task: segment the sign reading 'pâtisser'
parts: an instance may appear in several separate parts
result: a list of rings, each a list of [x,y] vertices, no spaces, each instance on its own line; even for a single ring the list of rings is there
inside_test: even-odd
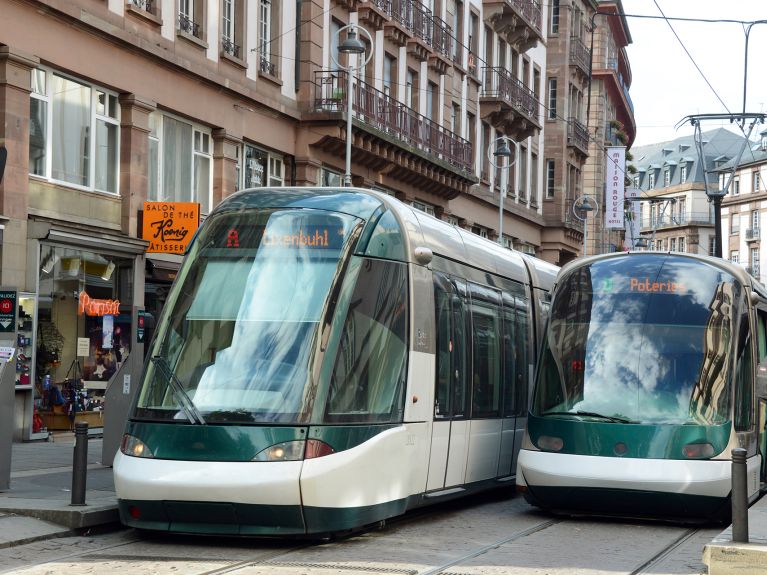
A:
[[[142,233],[142,238],[150,242],[147,252],[152,253],[170,253],[183,254],[199,225],[199,203],[171,202],[144,202]]]

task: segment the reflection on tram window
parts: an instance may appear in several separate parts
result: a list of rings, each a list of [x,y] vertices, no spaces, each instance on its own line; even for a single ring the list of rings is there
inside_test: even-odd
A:
[[[152,357],[160,358],[165,369],[155,361],[150,364],[147,376],[152,383],[143,388],[137,411],[138,417],[186,419],[188,410],[180,409],[189,400],[207,421],[296,421],[306,409],[304,402],[310,382],[309,370],[320,317],[332,285],[341,268],[340,259],[356,221],[353,217],[307,210],[262,211],[257,215],[222,214],[208,224],[187,257],[178,282],[185,287],[167,305],[169,311],[155,341]],[[180,397],[179,385],[189,398]],[[177,382],[171,381],[170,371],[175,375]]]
[[[402,263],[364,259],[360,267],[339,344],[326,407],[325,420],[329,422],[393,422],[402,420],[404,383],[406,374],[407,342],[407,270]]]
[[[536,414],[588,412],[620,417],[639,422],[668,423],[721,423],[728,417],[729,401],[726,355],[732,334],[734,310],[743,304],[740,289],[732,276],[716,268],[660,257],[646,259],[639,270],[633,262],[604,260],[570,274],[560,287],[551,316],[551,328],[543,351],[539,385],[534,405]]]

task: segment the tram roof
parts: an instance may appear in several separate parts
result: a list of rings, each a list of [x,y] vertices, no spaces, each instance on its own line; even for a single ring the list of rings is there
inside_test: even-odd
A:
[[[435,254],[473,267],[487,270],[502,276],[518,279],[527,279],[527,269],[533,277],[533,284],[548,289],[552,284],[559,268],[554,265],[519,252],[503,248],[496,243],[456,227],[416,209],[385,193],[361,188],[296,187],[256,188],[241,191],[228,197],[212,213],[241,208],[314,208],[345,213],[369,221],[380,211],[388,209],[397,217],[404,240],[405,260],[416,263],[414,255],[416,247],[427,247]]]
[[[748,286],[767,302],[767,288],[747,272],[743,266],[728,261],[718,257],[680,252],[643,250],[632,252],[617,252],[578,258],[567,263],[560,269],[556,280],[556,284],[575,269],[603,260],[626,257],[646,257],[650,255],[656,256],[661,255],[682,257],[700,261],[722,269],[732,275],[744,286]]]

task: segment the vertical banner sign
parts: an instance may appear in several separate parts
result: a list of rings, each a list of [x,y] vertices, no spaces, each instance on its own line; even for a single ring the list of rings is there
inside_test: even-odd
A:
[[[607,150],[605,191],[606,198],[605,217],[605,228],[610,229],[624,229],[624,185],[625,163],[625,147],[608,147]]]
[[[635,250],[635,244],[640,236],[641,203],[637,200],[640,196],[640,189],[631,187],[625,191],[627,200],[637,199],[634,201],[629,201],[626,213],[626,217],[624,243],[624,250]]]

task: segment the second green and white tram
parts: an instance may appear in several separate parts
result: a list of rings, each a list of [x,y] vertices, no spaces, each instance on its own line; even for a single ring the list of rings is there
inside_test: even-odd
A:
[[[753,502],[767,481],[765,419],[767,415],[767,290],[740,266],[715,258],[676,253],[643,252],[600,256],[575,261],[562,268],[556,282],[527,429],[518,464],[517,485],[531,503],[555,512],[661,517],[687,521],[728,518],[730,507],[732,449],[739,446],[747,450],[748,495]]]
[[[264,535],[319,535],[371,525],[421,505],[488,488],[514,485],[515,459],[522,440],[536,349],[556,267],[511,251],[420,212],[384,194],[353,188],[275,188],[243,191],[226,199],[208,216],[191,245],[158,324],[139,391],[113,471],[122,522],[141,529],[183,532]]]

